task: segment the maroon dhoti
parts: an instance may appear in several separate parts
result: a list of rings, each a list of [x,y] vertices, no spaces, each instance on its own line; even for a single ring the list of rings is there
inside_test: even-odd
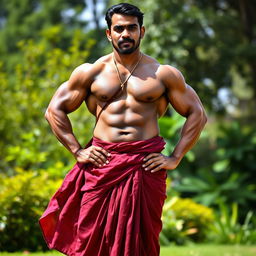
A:
[[[158,136],[151,139],[138,141],[115,143],[110,143],[94,138],[92,144],[102,147],[111,153],[108,164],[102,167],[97,167],[91,164],[83,164],[77,163],[74,167],[66,176],[62,185],[52,198],[47,208],[39,222],[48,246],[71,256],[158,256],[160,249],[158,238],[162,227],[161,216],[163,203],[166,197],[166,171],[162,170],[155,173],[145,171],[142,167],[144,157],[149,153],[162,151],[165,144],[163,138]]]

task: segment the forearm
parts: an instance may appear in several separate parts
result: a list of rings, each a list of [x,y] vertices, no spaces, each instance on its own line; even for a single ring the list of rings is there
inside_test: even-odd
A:
[[[67,115],[64,111],[56,109],[50,109],[48,108],[45,115],[46,120],[48,121],[50,125],[53,132],[59,141],[74,155],[78,150],[82,148],[78,141],[73,133],[72,126],[70,121]]]
[[[207,120],[206,116],[203,110],[201,111],[194,112],[188,116],[186,121],[182,129],[180,139],[171,155],[171,156],[175,157],[179,163],[181,160],[188,151],[194,146],[198,139],[201,133],[201,132],[205,125]]]

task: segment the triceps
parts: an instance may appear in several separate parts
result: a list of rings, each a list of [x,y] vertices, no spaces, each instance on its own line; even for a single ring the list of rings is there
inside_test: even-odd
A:
[[[86,96],[86,91],[84,88],[74,87],[69,84],[69,81],[65,81],[59,88],[50,103],[49,107],[51,107],[51,106],[56,109],[61,110],[68,114],[78,109],[84,100]]]

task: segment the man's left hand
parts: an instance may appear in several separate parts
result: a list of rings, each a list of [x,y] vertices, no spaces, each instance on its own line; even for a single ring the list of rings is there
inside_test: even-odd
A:
[[[171,170],[175,169],[178,165],[180,161],[175,157],[173,156],[167,157],[160,153],[151,153],[142,160],[144,160],[144,164],[141,166],[144,167],[145,171],[150,171],[153,173],[158,171],[162,169],[166,169]]]

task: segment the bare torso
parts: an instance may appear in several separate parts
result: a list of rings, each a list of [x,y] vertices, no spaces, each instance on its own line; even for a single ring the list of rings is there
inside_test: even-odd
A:
[[[139,64],[126,84],[124,88],[107,107],[101,114],[94,131],[94,136],[105,141],[116,142],[122,141],[145,140],[158,135],[159,131],[157,120],[165,111],[168,104],[165,94],[166,89],[160,78],[160,64],[152,58],[144,55]],[[90,86],[90,91],[87,97],[86,102],[89,111],[97,117],[102,108],[119,88],[120,84],[117,72],[114,65],[112,54],[102,57],[96,64],[99,69],[93,81]],[[129,71],[122,66],[118,65],[123,82],[129,74]]]
[[[141,53],[139,46],[145,32],[145,27],[140,25],[137,17],[115,13],[111,19],[111,26],[106,31],[107,38],[112,43],[113,49],[112,53],[101,58],[93,64],[82,64],[73,71],[68,81],[64,82],[55,93],[47,109],[45,116],[58,140],[73,154],[78,162],[85,163],[91,162],[99,167],[108,163],[107,157],[109,153],[103,148],[92,145],[84,149],[80,144],[74,134],[68,114],[76,110],[85,101],[90,112],[99,119],[94,130],[94,137],[110,142],[120,142],[149,139],[159,135],[159,129],[157,120],[165,111],[169,103],[181,115],[187,118],[182,129],[180,139],[170,157],[154,153],[150,154],[144,158],[144,168],[153,172],[163,169],[175,169],[184,155],[196,142],[206,122],[206,116],[200,100],[194,90],[186,84],[183,76],[177,69],[168,65],[161,65],[154,59]],[[121,92],[112,100],[113,96],[120,87],[120,80],[125,81],[135,66],[136,68]],[[113,60],[114,56],[117,64],[117,71]],[[109,100],[110,104],[105,107]],[[135,65],[140,60],[138,66]]]

